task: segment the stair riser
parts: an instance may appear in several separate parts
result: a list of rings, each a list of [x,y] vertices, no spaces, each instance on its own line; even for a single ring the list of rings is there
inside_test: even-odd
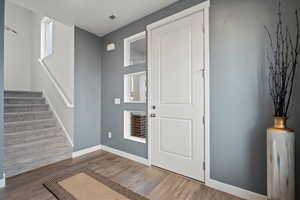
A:
[[[43,139],[48,139],[54,137],[58,135],[59,129],[57,128],[53,129],[46,129],[42,131],[23,132],[16,134],[11,133],[9,134],[5,134],[5,147],[8,148],[13,148],[14,145],[23,144],[31,142],[39,141]]]
[[[5,97],[42,97],[42,93],[41,92],[35,93],[37,92],[7,92],[7,90],[4,94]]]
[[[47,142],[40,144],[33,144],[31,149],[27,146],[23,146],[19,148],[17,147],[12,148],[8,147],[4,148],[5,155],[6,165],[7,166],[11,165],[17,162],[24,162],[27,160],[31,160],[33,161],[41,157],[46,156],[50,156],[54,154],[54,155],[58,153],[64,153],[68,152],[69,149],[70,151],[70,146],[67,145],[69,144],[56,140],[60,137],[55,137],[57,138],[52,138],[53,142],[50,138],[48,142]],[[56,141],[55,145],[53,143]]]
[[[53,120],[49,121],[35,121],[34,123],[30,123],[9,125],[6,124],[5,127],[5,133],[21,132],[26,131],[36,130],[40,129],[44,129],[49,128],[56,127],[56,122]]]
[[[5,114],[4,120],[5,118],[5,122],[12,122],[27,121],[40,120],[47,119],[51,119],[53,116],[52,112],[42,112],[38,113],[21,113]]]
[[[5,104],[45,104],[45,99],[40,98],[42,99],[13,99],[7,98],[3,101],[5,101]]]
[[[33,161],[22,163],[17,163],[6,168],[5,169],[6,177],[10,177],[14,176],[42,167],[55,163],[61,161],[66,160],[71,158],[71,153],[62,154],[64,153],[54,156],[56,157],[47,158],[40,160]]]
[[[49,106],[47,105],[44,105],[40,106],[19,106],[15,107],[11,106],[5,106],[5,110],[4,108],[5,113],[23,112],[32,112],[47,111],[49,110]]]

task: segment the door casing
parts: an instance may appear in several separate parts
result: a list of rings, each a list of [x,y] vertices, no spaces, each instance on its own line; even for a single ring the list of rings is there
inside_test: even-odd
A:
[[[209,14],[210,0],[204,2],[168,17],[153,23],[147,26],[147,41],[148,47],[147,45],[148,69],[148,157],[149,165],[152,165],[151,158],[152,137],[151,130],[151,121],[150,112],[152,103],[151,98],[151,58],[151,42],[151,30],[177,20],[178,19],[183,18],[192,14],[198,12],[202,10],[204,13],[204,55],[204,72],[203,70],[204,76],[204,93],[205,97],[204,102],[204,118],[205,122],[204,131],[204,138],[205,136],[204,143],[205,159],[204,174],[205,172],[204,182],[210,181],[210,99],[209,72],[209,68],[210,64],[209,62],[210,58],[209,51],[210,50],[209,45]],[[203,119],[199,119],[199,123],[202,123]]]

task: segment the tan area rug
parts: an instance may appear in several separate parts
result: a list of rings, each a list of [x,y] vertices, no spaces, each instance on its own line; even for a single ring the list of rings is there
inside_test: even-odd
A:
[[[75,172],[58,178],[54,178],[43,184],[58,200],[148,200],[148,199],[124,187],[119,184],[114,182],[107,178],[98,174],[96,174],[88,170],[84,170],[79,172]]]

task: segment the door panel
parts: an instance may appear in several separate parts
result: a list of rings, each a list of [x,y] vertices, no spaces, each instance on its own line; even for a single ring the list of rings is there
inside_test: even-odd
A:
[[[160,118],[160,132],[159,130],[160,138],[160,150],[163,154],[164,153],[172,154],[172,156],[176,156],[191,159],[192,154],[191,156],[192,148],[191,150],[192,134],[192,129],[191,124],[192,124],[191,120],[174,119],[164,118]]]
[[[204,172],[202,165],[204,158],[204,126],[203,122],[204,110],[204,79],[201,72],[204,68],[204,58],[203,11],[194,14],[166,24],[150,31],[151,41],[151,58],[151,97],[151,104],[155,106],[155,110],[150,111],[157,116],[151,119],[151,150],[152,164],[198,180],[204,181]]]
[[[191,104],[191,29],[190,25],[185,27],[181,27],[179,30],[175,30],[167,33],[161,36],[161,42],[160,46],[161,52],[160,56],[161,60],[160,67],[160,103],[165,104]],[[174,71],[182,75],[178,76],[170,76],[173,72]],[[170,48],[178,50],[174,51],[168,48]],[[180,67],[182,66],[189,66],[186,68]]]

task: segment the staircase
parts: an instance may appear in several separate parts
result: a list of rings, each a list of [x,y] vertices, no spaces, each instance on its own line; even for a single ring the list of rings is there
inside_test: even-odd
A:
[[[9,177],[60,161],[71,158],[72,148],[68,140],[65,136],[62,130],[50,109],[48,104],[46,104],[46,100],[43,96],[42,92],[20,91],[5,91],[4,98],[5,96],[5,106],[4,110],[5,114],[4,118],[5,122],[5,132],[4,151],[5,157],[4,164],[6,177]]]

